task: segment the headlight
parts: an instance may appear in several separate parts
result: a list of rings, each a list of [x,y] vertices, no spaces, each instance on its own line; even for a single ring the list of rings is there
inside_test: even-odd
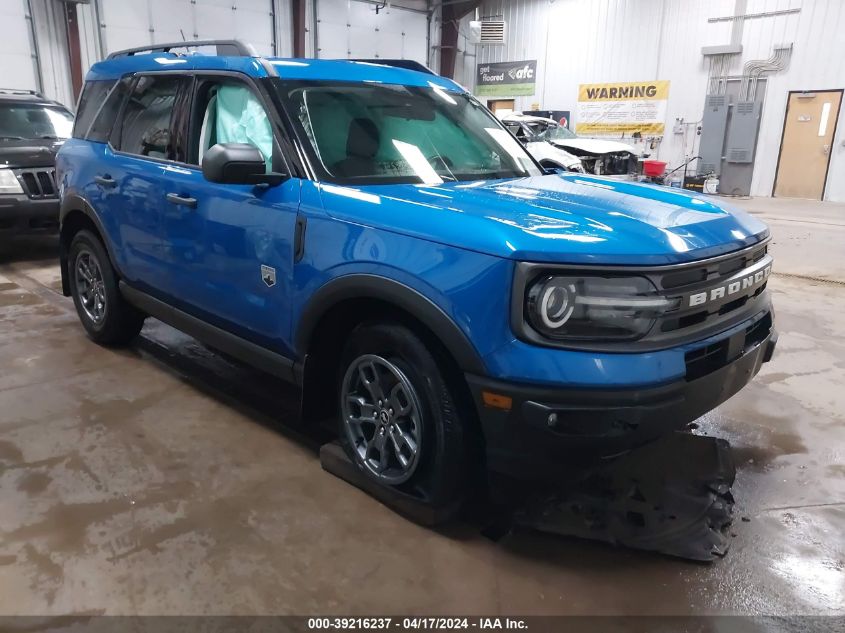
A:
[[[21,194],[23,191],[14,173],[9,169],[4,167],[0,169],[0,194]]]
[[[545,276],[536,280],[527,290],[525,310],[527,321],[540,334],[551,339],[579,341],[594,340],[635,340],[648,333],[658,316],[678,306],[680,300],[659,295],[654,285],[645,277],[583,277]]]

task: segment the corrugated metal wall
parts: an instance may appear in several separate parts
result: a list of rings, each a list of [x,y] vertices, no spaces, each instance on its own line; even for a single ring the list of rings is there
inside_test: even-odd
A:
[[[112,50],[155,42],[181,40],[183,32],[186,39],[224,37],[239,37],[252,42],[262,54],[273,54],[272,26],[275,18],[277,55],[291,56],[291,0],[156,0],[93,0],[88,4],[77,5],[83,71]],[[47,96],[70,106],[74,105],[69,73],[66,33],[63,14],[64,3],[60,0],[0,0],[0,59],[6,72],[5,87],[34,89],[38,86],[26,22],[27,2],[31,3],[37,38],[44,92]]]
[[[276,25],[276,55],[292,56],[292,30],[291,0],[114,0],[93,0],[78,6],[83,73],[92,64],[113,50],[157,42],[195,39],[239,37],[254,44],[261,54],[273,54],[272,24]],[[375,12],[376,3],[372,0],[306,0],[306,56],[314,56],[315,12],[318,53],[319,57],[358,57],[407,58],[425,62],[428,54],[426,0],[405,0]],[[67,58],[67,40],[61,11],[64,3],[59,0],[0,0],[0,59],[6,68],[14,68],[5,81],[12,87],[35,89],[37,85],[26,21],[27,3],[32,1],[41,59],[45,94],[68,105],[73,105]]]
[[[545,109],[575,109],[579,83],[658,79],[671,80],[667,117],[667,134],[659,149],[660,158],[677,165],[685,154],[694,155],[696,139],[691,126],[684,146],[683,137],[670,134],[676,116],[693,123],[701,119],[709,72],[700,47],[730,42],[731,22],[708,23],[708,18],[733,15],[735,0],[493,0],[482,3],[482,16],[502,16],[507,22],[507,43],[503,46],[477,46],[461,43],[456,80],[473,88],[476,63],[538,59],[537,95],[517,98],[517,109],[529,109],[535,102]],[[799,13],[744,21],[741,58],[734,61],[729,73],[739,75],[746,60],[769,58],[774,44],[795,43],[789,69],[768,78],[751,194],[770,196],[774,179],[788,92],[792,90],[813,90],[845,88],[845,3],[840,0],[747,0],[746,14],[801,8]],[[845,202],[845,117],[841,117],[832,153],[826,198]],[[466,34],[468,18],[464,20],[461,31]]]

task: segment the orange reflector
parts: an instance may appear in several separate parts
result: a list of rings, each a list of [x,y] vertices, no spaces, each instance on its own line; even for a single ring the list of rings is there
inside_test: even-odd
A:
[[[484,405],[486,406],[506,410],[510,410],[512,407],[512,398],[510,397],[485,391],[483,391],[482,393]]]

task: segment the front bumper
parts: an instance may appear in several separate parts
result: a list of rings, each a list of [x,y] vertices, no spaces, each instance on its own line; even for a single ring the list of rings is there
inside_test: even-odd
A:
[[[538,387],[472,375],[466,376],[479,416],[485,440],[488,466],[491,470],[523,479],[560,476],[583,462],[620,453],[682,428],[734,395],[756,375],[763,363],[771,359],[777,339],[770,312],[762,318],[721,340],[686,353],[686,375],[681,379],[656,386],[620,389]]]
[[[40,233],[57,233],[59,226],[59,198],[45,198],[33,199],[24,194],[13,195],[3,194],[0,198],[0,238],[19,234]]]

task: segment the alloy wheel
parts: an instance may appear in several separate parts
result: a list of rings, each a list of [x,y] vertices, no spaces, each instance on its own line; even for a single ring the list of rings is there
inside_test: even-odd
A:
[[[96,325],[101,324],[105,318],[107,306],[105,286],[100,265],[96,257],[91,251],[85,249],[80,251],[76,259],[75,272],[75,281],[80,303],[87,317]]]
[[[406,376],[395,364],[380,356],[368,354],[359,357],[351,363],[343,379],[341,390],[343,422],[348,441],[369,473],[386,484],[395,485],[405,482],[412,476],[419,462],[422,438],[422,415],[417,394],[413,386]]]

